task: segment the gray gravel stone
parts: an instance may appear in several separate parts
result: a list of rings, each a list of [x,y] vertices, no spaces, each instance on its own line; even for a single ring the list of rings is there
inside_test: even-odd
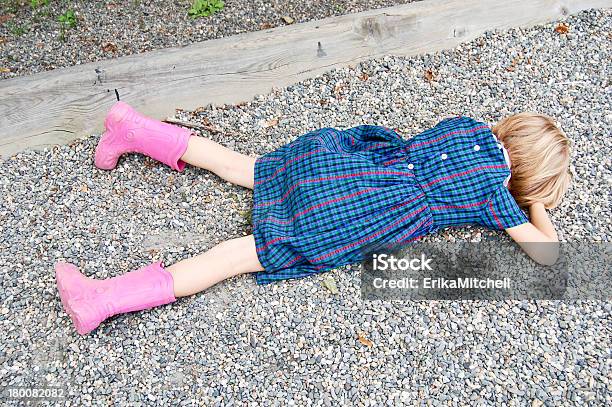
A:
[[[67,145],[21,153],[0,164],[0,386],[54,384],[67,386],[69,405],[194,405],[286,405],[289,399],[296,405],[426,405],[604,405],[609,404],[610,301],[497,301],[363,302],[359,290],[360,266],[343,267],[331,272],[340,292],[335,296],[322,286],[323,276],[256,287],[252,276],[239,276],[197,295],[160,308],[114,317],[89,336],[78,337],[61,307],[54,283],[53,264],[61,259],[77,263],[87,275],[105,279],[158,259],[167,264],[201,252],[221,241],[251,232],[241,213],[252,205],[251,193],[194,167],[179,174],[140,155],[125,156],[113,172],[95,170],[92,160],[97,135]],[[611,10],[585,12],[569,18],[570,35],[560,35],[553,24],[488,33],[453,50],[410,58],[386,57],[339,69],[256,98],[243,106],[211,106],[196,113],[177,112],[178,117],[196,122],[205,120],[225,131],[211,137],[248,154],[262,154],[314,128],[374,123],[398,129],[407,137],[429,127],[445,116],[459,113],[493,122],[510,113],[534,109],[556,117],[573,142],[575,180],[562,206],[550,212],[563,240],[610,241],[611,125],[610,93]],[[430,239],[472,240],[475,236],[505,239],[501,234],[476,228],[445,230]],[[278,125],[262,129],[260,121],[279,117]],[[373,347],[363,346],[357,339],[360,332],[373,342]],[[435,70],[437,79],[429,83],[423,76],[427,69]],[[514,58],[520,58],[514,70],[506,70]]]
[[[7,68],[10,72],[0,71],[0,79],[9,78],[48,70],[150,51],[163,48],[188,45],[197,42],[280,26],[288,24],[282,17],[291,17],[295,23],[411,2],[416,0],[313,0],[306,2],[295,0],[226,0],[224,9],[208,17],[193,19],[187,15],[193,0],[155,1],[128,0],[100,1],[64,1],[50,0],[48,5],[32,9],[30,1],[18,0],[0,1],[0,15],[10,18],[0,25],[0,68]],[[65,31],[62,38],[58,17],[70,9],[76,13],[77,26]],[[25,4],[17,9],[9,5],[16,3]]]

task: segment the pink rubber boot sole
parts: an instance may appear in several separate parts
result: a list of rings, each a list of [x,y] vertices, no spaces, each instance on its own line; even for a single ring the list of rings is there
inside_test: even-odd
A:
[[[75,298],[92,289],[95,282],[85,277],[81,274],[76,266],[68,263],[57,263],[55,267],[56,275],[56,281],[61,301],[64,309],[71,319],[78,333],[82,335],[87,334],[98,326],[91,323],[87,323],[87,320],[95,319],[90,314],[88,319],[86,313],[82,310]]]

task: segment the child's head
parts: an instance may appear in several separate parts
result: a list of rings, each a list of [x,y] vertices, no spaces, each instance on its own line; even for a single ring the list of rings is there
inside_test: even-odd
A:
[[[510,157],[512,174],[509,187],[511,192],[519,205],[525,207],[537,202],[543,202],[546,208],[552,208],[558,205],[569,185],[571,176],[569,172],[570,146],[569,140],[562,130],[557,127],[551,117],[541,114],[527,112],[510,116],[501,120],[497,125],[493,126],[492,131],[508,151]]]

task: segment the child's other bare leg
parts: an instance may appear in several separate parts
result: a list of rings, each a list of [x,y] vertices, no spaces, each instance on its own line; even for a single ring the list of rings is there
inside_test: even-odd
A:
[[[189,138],[187,149],[180,159],[190,164],[213,172],[222,178],[228,181],[241,186],[252,189],[254,182],[254,166],[256,158],[242,154],[227,148],[207,138],[193,136]]]
[[[244,237],[234,239],[221,243],[204,253],[177,263],[165,269],[172,274],[174,285],[174,293],[175,297],[189,296],[210,287],[219,282],[235,275],[264,270],[257,257],[255,242],[252,234]]]
[[[166,269],[158,262],[118,276],[103,280],[89,278],[83,275],[76,266],[66,263],[56,263],[56,279],[61,301],[65,309],[80,334],[86,334],[97,328],[100,323],[113,315],[145,309],[174,302],[179,297],[194,294],[234,275],[262,270],[263,269],[257,258],[253,235],[231,240],[220,244],[203,254],[180,262]]]

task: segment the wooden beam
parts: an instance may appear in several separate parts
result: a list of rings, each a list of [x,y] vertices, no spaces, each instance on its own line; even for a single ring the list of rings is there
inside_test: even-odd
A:
[[[0,81],[0,155],[5,158],[26,148],[37,148],[65,142],[102,130],[104,116],[115,100],[114,89],[118,89],[122,99],[148,115],[162,118],[172,113],[174,108],[194,109],[208,103],[236,103],[270,91],[272,87],[281,87],[332,69],[387,54],[406,56],[452,48],[461,42],[472,40],[487,30],[529,26],[550,21],[589,8],[607,8],[612,6],[612,0],[428,0],[408,4],[238,35],[179,48],[164,49],[141,54],[65,68],[28,76]]]

